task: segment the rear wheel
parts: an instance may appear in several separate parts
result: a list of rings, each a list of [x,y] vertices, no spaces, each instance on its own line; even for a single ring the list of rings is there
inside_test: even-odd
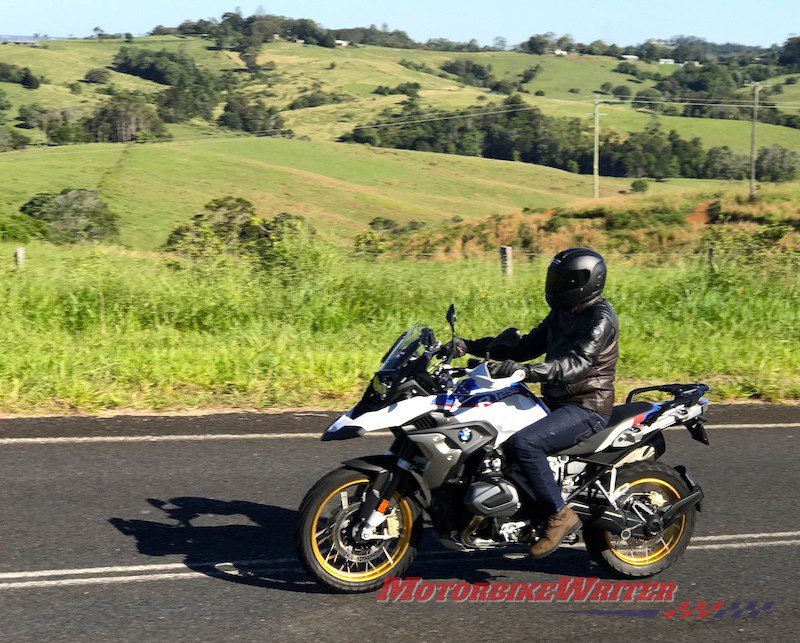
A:
[[[300,507],[296,536],[297,549],[302,564],[314,580],[333,590],[352,593],[373,591],[381,587],[385,577],[402,575],[413,561],[420,541],[422,525],[418,508],[411,499],[396,493],[392,498],[386,511],[386,522],[376,530],[383,539],[360,542],[353,535],[354,521],[370,482],[365,474],[348,469],[338,469],[323,477],[307,494]]]
[[[586,527],[583,532],[587,550],[594,561],[610,572],[625,577],[645,577],[654,575],[666,569],[678,559],[686,548],[693,533],[697,509],[693,506],[670,525],[651,538],[630,538],[625,540],[619,535],[593,527]],[[635,501],[645,510],[653,511],[679,500],[689,494],[690,490],[678,472],[668,466],[653,462],[641,462],[622,467],[617,477],[617,485],[630,484],[629,490],[618,502],[621,506],[629,508]]]

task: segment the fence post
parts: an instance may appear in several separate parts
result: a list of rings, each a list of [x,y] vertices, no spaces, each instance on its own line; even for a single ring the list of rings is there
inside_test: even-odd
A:
[[[503,276],[508,277],[513,276],[513,254],[511,246],[499,246],[501,270]]]
[[[20,270],[24,267],[25,259],[25,247],[17,247],[14,251],[13,256],[14,264],[16,269]]]

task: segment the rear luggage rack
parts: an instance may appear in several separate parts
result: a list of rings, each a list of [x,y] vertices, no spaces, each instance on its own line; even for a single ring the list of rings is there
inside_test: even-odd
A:
[[[694,383],[690,384],[669,384],[638,388],[631,391],[626,398],[626,404],[631,403],[634,397],[645,392],[655,391],[673,394],[675,402],[679,400],[683,403],[690,405],[696,404],[700,399],[709,389],[707,385],[699,383]]]

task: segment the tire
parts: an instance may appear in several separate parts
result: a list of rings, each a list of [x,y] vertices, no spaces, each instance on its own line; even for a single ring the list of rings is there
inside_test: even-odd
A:
[[[606,570],[619,577],[630,578],[650,577],[670,567],[684,552],[693,534],[696,517],[696,508],[692,506],[657,537],[646,542],[633,539],[626,541],[602,529],[594,527],[584,527],[583,534],[587,550],[592,559]],[[617,486],[627,483],[632,485],[629,493],[634,492],[656,491],[671,503],[690,494],[690,489],[677,471],[665,465],[651,461],[634,463],[620,468],[617,478]],[[649,554],[647,548],[640,556],[641,549],[654,541],[655,551]]]
[[[324,476],[309,490],[300,506],[295,536],[297,552],[302,565],[311,578],[328,589],[344,593],[358,593],[374,591],[381,587],[385,578],[403,575],[415,557],[422,535],[422,518],[417,504],[410,498],[395,494],[386,513],[396,517],[398,536],[390,541],[380,541],[364,556],[378,556],[370,562],[364,562],[364,571],[352,571],[347,568],[349,554],[344,547],[353,544],[345,542],[347,532],[340,524],[360,506],[361,493],[369,482],[367,474],[341,467]],[[343,494],[354,494],[346,500],[342,498],[337,509],[335,498]],[[323,516],[329,505],[332,509],[331,516]],[[361,563],[351,562],[358,570]],[[318,536],[329,531],[330,535]],[[326,526],[320,529],[323,520]]]

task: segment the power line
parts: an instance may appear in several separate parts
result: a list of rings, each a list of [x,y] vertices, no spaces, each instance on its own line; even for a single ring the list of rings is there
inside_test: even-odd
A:
[[[398,127],[415,124],[485,116],[518,113],[530,111],[542,111],[541,105],[526,105],[502,109],[493,109],[489,108],[482,110],[471,108],[443,115],[441,109],[435,109],[428,112],[436,116],[379,122],[373,124],[353,126],[353,130]],[[752,107],[752,103],[726,102],[699,102],[706,99],[681,100],[677,99],[634,99],[629,102],[598,97],[597,102],[603,104],[629,105],[634,107],[638,105],[674,105],[712,107]],[[219,142],[238,140],[251,140],[253,136],[260,137],[278,137],[290,128],[282,127],[252,131],[245,134],[232,136],[218,136],[211,134],[194,138],[186,138],[149,143],[148,145],[161,145],[170,144],[174,145]],[[586,104],[589,99],[557,99],[561,102],[579,104]],[[800,103],[787,103],[760,106],[772,108],[787,106],[800,106]],[[681,118],[703,118],[688,116],[677,116]],[[742,121],[745,119],[725,119],[733,121]],[[62,150],[61,155],[70,153]]]

